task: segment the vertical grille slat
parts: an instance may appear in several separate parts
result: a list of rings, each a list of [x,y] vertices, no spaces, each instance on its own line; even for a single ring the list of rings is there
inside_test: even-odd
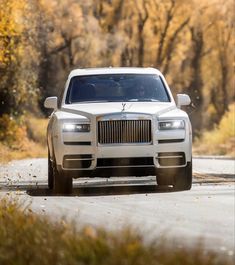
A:
[[[101,144],[107,144],[128,143],[150,143],[151,141],[151,120],[111,120],[109,121],[98,121],[98,142]]]
[[[113,124],[112,124],[110,136],[110,142],[113,143],[114,137],[114,128]],[[112,121],[112,123],[113,123],[113,122]]]

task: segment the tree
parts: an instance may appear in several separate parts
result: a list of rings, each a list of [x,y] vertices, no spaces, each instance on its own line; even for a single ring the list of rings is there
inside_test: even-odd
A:
[[[214,34],[215,48],[217,52],[217,57],[219,68],[220,73],[219,75],[218,86],[214,87],[212,91],[211,97],[211,101],[215,108],[217,112],[216,122],[219,122],[222,117],[227,110],[228,112],[229,102],[229,98],[235,96],[235,92],[232,88],[234,84],[232,84],[232,74],[233,76],[232,68],[233,60],[231,55],[234,54],[234,40],[231,35],[234,33],[233,24],[233,14],[231,14],[231,8],[230,10],[231,5],[228,5],[229,1],[217,16],[217,19],[214,30]],[[233,93],[229,92],[233,90]]]
[[[148,1],[142,0],[141,3],[141,7],[140,7],[137,2],[136,8],[137,7],[138,20],[137,24],[138,30],[137,41],[138,39],[138,66],[141,67],[143,66],[144,62],[144,50],[145,46],[144,33],[144,28],[147,21],[149,17],[149,11],[147,7],[148,3]]]
[[[14,19],[12,9],[13,11],[14,1],[1,0],[0,3],[0,77],[1,75],[0,84],[0,116],[4,113],[9,113],[16,112],[14,105],[16,104],[16,100],[14,84],[14,80],[17,61],[18,43],[20,38],[21,32]]]
[[[170,65],[173,55],[174,57],[174,52],[180,39],[180,35],[188,24],[190,20],[190,17],[188,13],[188,4],[181,1],[170,0],[163,2],[158,1],[160,0],[153,0],[153,6],[155,9],[157,14],[163,14],[159,16],[155,16],[152,19],[156,25],[154,30],[156,41],[157,50],[156,55],[156,60],[155,64],[157,68],[161,69],[165,76],[169,71]],[[184,15],[182,17],[182,11],[184,11]]]

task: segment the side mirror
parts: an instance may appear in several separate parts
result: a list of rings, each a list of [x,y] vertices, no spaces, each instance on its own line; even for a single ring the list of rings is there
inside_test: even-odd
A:
[[[44,107],[50,109],[57,109],[57,97],[47,97],[44,102]]]
[[[190,104],[191,102],[191,101],[190,97],[186,94],[177,94],[177,107],[180,108],[181,106],[185,106]]]

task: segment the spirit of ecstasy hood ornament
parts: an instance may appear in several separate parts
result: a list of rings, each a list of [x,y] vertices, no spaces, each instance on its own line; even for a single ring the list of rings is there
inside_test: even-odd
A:
[[[125,111],[126,103],[122,103],[122,111]]]

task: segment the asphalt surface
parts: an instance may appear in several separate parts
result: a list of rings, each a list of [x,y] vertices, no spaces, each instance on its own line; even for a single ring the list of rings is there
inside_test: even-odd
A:
[[[0,166],[0,197],[18,198],[24,205],[28,205],[33,212],[50,216],[53,220],[64,219],[75,222],[79,226],[84,225],[101,226],[113,230],[118,230],[125,226],[130,225],[140,232],[146,240],[157,239],[163,237],[175,241],[178,246],[193,245],[199,241],[203,243],[205,247],[230,255],[234,255],[235,243],[235,230],[234,226],[235,220],[235,161],[210,157],[202,159],[198,158],[193,160],[193,167],[194,177],[193,186],[190,191],[174,192],[170,189],[161,189],[155,185],[155,177],[134,178],[136,177],[103,179],[99,178],[91,179],[82,179],[74,182],[73,196],[63,197],[54,196],[47,188],[47,159],[37,159],[14,161],[6,165]]]

